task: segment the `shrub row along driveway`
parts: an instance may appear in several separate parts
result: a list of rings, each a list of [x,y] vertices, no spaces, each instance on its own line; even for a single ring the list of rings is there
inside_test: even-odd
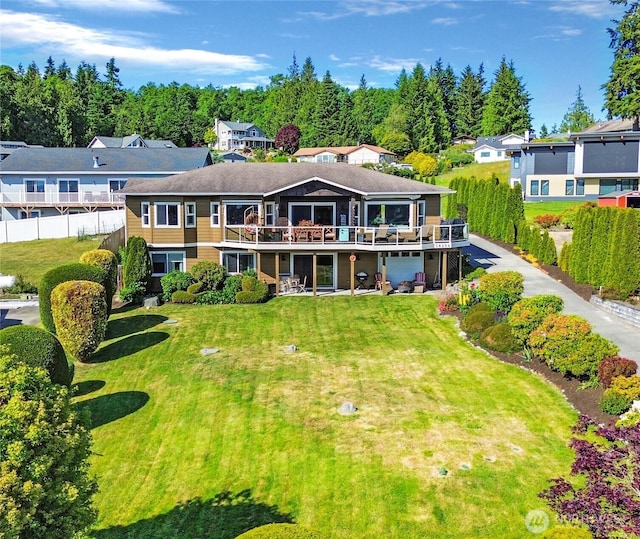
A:
[[[587,320],[592,326],[594,331],[618,345],[620,349],[619,355],[635,360],[640,366],[640,329],[611,314],[605,312],[583,299],[568,288],[528,262],[509,251],[487,240],[475,235],[470,235],[472,245],[465,250],[471,257],[471,263],[476,266],[480,265],[488,271],[516,271],[524,275],[524,296],[528,297],[540,294],[552,294],[564,299],[564,313],[577,315]]]

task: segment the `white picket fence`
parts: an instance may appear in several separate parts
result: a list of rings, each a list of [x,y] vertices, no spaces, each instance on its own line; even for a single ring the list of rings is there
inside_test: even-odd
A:
[[[101,234],[108,234],[124,226],[125,216],[124,210],[110,210],[46,217],[42,217],[8,221],[0,221],[0,243],[8,243],[44,239],[71,237]]]

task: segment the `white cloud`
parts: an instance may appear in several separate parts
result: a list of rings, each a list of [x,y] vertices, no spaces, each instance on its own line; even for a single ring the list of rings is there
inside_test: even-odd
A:
[[[386,16],[409,13],[417,10],[421,10],[431,4],[427,2],[413,2],[380,0],[352,0],[348,2],[335,3],[336,9],[333,11],[312,11],[298,14],[303,18],[314,18],[319,20],[328,21],[351,16],[364,16],[373,17]]]
[[[562,0],[556,4],[551,5],[549,9],[556,12],[566,12],[575,15],[581,15],[596,19],[605,18],[609,18],[621,12],[612,6],[609,2],[602,0]]]
[[[384,59],[377,55],[367,62],[367,65],[372,68],[380,71],[398,73],[403,69],[411,71],[420,60],[415,58],[397,59]]]
[[[340,60],[340,58],[334,54],[330,54],[329,57],[330,60],[332,61],[339,62]]]
[[[59,9],[65,8],[70,9],[79,9],[89,11],[107,11],[114,12],[121,11],[146,13],[150,12],[173,13],[179,13],[178,9],[170,4],[161,0],[101,0],[98,2],[83,0],[31,0],[32,3],[39,5],[43,7]]]
[[[101,58],[108,59],[114,57],[120,65],[133,65],[195,72],[201,74],[230,74],[263,69],[268,66],[253,57],[245,55],[224,54],[196,49],[165,49],[149,45],[142,34],[120,33],[107,30],[98,31],[64,22],[54,17],[0,10],[2,24],[3,48],[31,46],[71,60],[75,59],[79,60]]]
[[[454,18],[448,17],[441,17],[431,20],[432,24],[437,24],[441,25],[446,26],[454,25],[458,23],[458,20]]]

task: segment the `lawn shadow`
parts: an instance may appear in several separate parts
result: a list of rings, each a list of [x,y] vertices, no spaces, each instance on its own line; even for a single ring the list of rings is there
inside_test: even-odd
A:
[[[75,397],[83,396],[101,389],[106,385],[105,381],[101,380],[88,380],[75,384],[74,393]]]
[[[89,410],[91,415],[91,427],[92,429],[122,418],[135,412],[145,406],[150,397],[146,392],[136,391],[124,391],[100,396],[77,403],[78,408],[85,408]]]
[[[103,363],[131,355],[160,343],[168,338],[170,334],[163,332],[151,331],[132,335],[101,348],[86,362],[92,364],[99,363]]]
[[[142,314],[119,319],[109,320],[105,336],[105,340],[109,340],[144,331],[158,325],[167,320],[166,316],[151,314],[146,315]]]
[[[137,309],[142,306],[138,303],[139,304],[133,303],[122,303],[118,304],[115,301],[112,306],[111,314],[120,314],[132,311]],[[119,306],[115,307],[116,303],[117,305]]]
[[[276,506],[253,501],[251,489],[234,494],[228,491],[220,493],[212,499],[204,500],[197,498],[179,504],[166,513],[125,526],[116,526],[95,532],[90,536],[96,539],[172,539],[176,538],[187,539],[232,539],[245,532],[256,527],[272,523],[294,523],[291,516],[280,512]]]

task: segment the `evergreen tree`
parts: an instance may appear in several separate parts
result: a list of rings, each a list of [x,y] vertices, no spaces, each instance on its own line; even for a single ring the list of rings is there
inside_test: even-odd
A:
[[[456,91],[455,98],[456,103],[455,110],[455,122],[457,135],[467,135],[475,137],[480,136],[482,129],[482,116],[485,99],[484,86],[483,67],[481,64],[478,74],[474,74],[470,66],[466,66],[461,76],[459,84]]]
[[[423,129],[418,148],[420,152],[433,153],[445,148],[451,144],[451,133],[444,105],[444,102],[441,90],[436,77],[429,77],[426,86],[426,92],[421,106],[422,114],[421,124]]]
[[[560,132],[569,132],[573,133],[582,131],[594,123],[595,119],[584,102],[580,85],[578,87],[576,98],[563,118],[560,128]]]
[[[627,8],[621,20],[614,20],[616,27],[607,29],[611,38],[610,46],[614,51],[614,60],[611,67],[611,73],[608,82],[603,85],[605,92],[605,107],[610,118],[617,116],[626,119],[634,119],[638,123],[640,115],[640,2],[628,0],[610,0],[612,4],[623,5]]]
[[[630,209],[617,209],[615,213],[615,220],[613,226],[613,235],[616,239],[610,250],[605,286],[618,290],[623,298],[638,292],[640,288],[640,211]]]
[[[368,90],[365,77],[362,74],[358,89],[354,91],[352,96],[353,100],[353,120],[356,127],[356,134],[357,142],[361,144],[374,142],[373,135],[373,130],[375,126],[374,121],[374,113],[372,101],[372,96]]]
[[[328,70],[322,81],[319,95],[316,104],[314,116],[314,128],[317,138],[316,145],[321,146],[332,146],[337,145],[339,135],[340,121],[340,104],[337,86],[332,79]]]
[[[549,135],[548,129],[545,123],[541,125],[539,137],[543,139],[548,137]]]
[[[406,98],[402,103],[407,111],[409,134],[413,150],[420,148],[421,142],[429,138],[427,119],[425,115],[425,105],[428,95],[426,74],[422,65],[417,63],[408,81],[408,90]]]
[[[429,74],[429,78],[435,78],[436,82],[441,94],[444,111],[446,118],[450,135],[452,137],[456,136],[457,132],[456,125],[456,94],[457,82],[455,73],[449,64],[444,69],[442,59],[438,58],[436,62],[431,68]]]
[[[482,125],[482,131],[485,136],[513,133],[522,133],[531,128],[531,117],[529,111],[529,104],[531,99],[520,78],[516,76],[515,69],[513,62],[507,63],[505,58],[503,57],[499,67],[495,73],[495,78],[487,96],[486,105],[483,112]]]

